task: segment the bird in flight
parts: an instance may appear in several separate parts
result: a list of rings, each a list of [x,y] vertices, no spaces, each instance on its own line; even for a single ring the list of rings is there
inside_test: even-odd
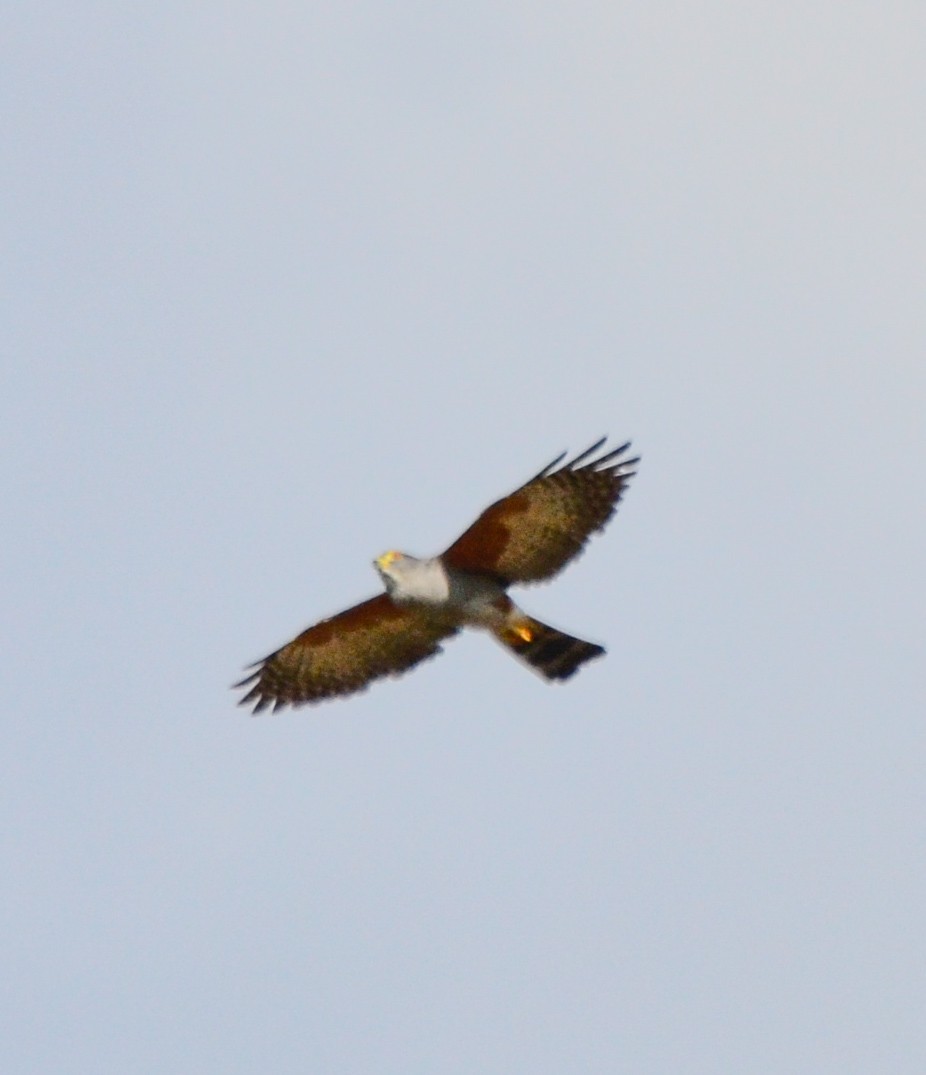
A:
[[[609,522],[640,458],[626,458],[630,442],[600,454],[605,437],[567,463],[564,452],[518,489],[488,507],[468,529],[439,556],[423,559],[389,550],[374,561],[386,591],[308,628],[280,649],[252,665],[248,676],[234,687],[247,689],[239,704],[253,707],[253,712],[312,703],[361,691],[378,678],[397,675],[442,651],[440,643],[467,626],[486,630],[511,652],[549,680],[566,680],[585,662],[605,654],[602,646],[576,638],[541,622],[522,611],[506,593],[510,586],[548,581],[581,553],[589,537]]]

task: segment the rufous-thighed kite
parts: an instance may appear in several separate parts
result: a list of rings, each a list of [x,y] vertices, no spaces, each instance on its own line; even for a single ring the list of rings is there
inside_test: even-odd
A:
[[[441,651],[440,642],[468,626],[488,630],[499,642],[549,680],[566,680],[585,662],[605,653],[603,646],[577,639],[534,619],[518,608],[505,592],[511,585],[548,581],[580,554],[589,536],[607,525],[640,459],[624,457],[630,442],[596,457],[604,438],[561,467],[565,452],[517,490],[490,506],[442,555],[427,560],[390,550],[373,562],[387,591],[309,628],[280,649],[255,664],[250,675],[234,686],[250,688],[239,703],[260,710],[315,702],[360,691],[377,678],[399,674]]]

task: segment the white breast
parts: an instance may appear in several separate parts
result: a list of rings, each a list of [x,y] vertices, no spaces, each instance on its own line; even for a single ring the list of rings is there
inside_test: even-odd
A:
[[[404,555],[389,565],[387,583],[391,581],[390,591],[394,600],[400,603],[404,601],[441,605],[446,604],[450,596],[450,589],[447,575],[439,559],[420,560]]]

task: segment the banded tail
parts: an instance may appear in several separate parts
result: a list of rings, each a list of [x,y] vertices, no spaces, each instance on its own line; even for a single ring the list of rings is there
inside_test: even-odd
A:
[[[527,662],[548,680],[564,680],[572,676],[582,664],[606,653],[603,647],[574,637],[522,614],[494,632],[495,637],[516,656]]]

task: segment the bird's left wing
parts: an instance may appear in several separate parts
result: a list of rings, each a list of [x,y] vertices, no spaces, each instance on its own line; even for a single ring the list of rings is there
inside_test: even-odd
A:
[[[397,605],[385,592],[307,629],[286,645],[253,666],[255,670],[234,687],[250,688],[238,704],[253,705],[255,714],[272,704],[275,711],[285,705],[298,705],[362,691],[371,681],[384,676],[400,674],[442,650],[438,642],[458,632],[458,626],[419,606]]]
[[[606,442],[604,438],[566,464],[559,466],[564,456],[559,457],[517,490],[490,506],[443,554],[442,559],[449,567],[468,572],[491,575],[506,584],[544,581],[552,577],[581,552],[589,536],[604,527],[613,514],[639,459],[626,457],[629,442],[600,455],[595,455]]]

